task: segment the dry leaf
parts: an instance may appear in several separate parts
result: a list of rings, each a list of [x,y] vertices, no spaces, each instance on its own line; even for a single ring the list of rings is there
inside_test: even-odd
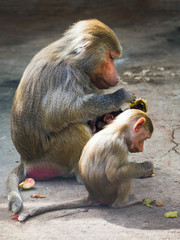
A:
[[[141,80],[143,78],[139,76],[138,76],[134,78],[136,79],[134,80]]]
[[[144,69],[146,70],[142,70],[142,72],[141,72],[143,76],[147,74],[150,70],[151,69]]]
[[[34,198],[45,198],[47,197],[39,194],[39,193],[37,194],[32,194],[31,197]]]
[[[128,71],[126,72],[124,72],[123,75],[131,77],[133,76],[133,73]]]
[[[163,206],[163,204],[164,206],[163,201],[155,201],[155,205],[158,206]]]
[[[164,71],[164,67],[158,67],[157,69],[161,71]]]

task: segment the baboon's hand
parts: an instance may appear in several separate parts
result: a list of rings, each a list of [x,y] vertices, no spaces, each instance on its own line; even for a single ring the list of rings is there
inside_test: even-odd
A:
[[[135,101],[136,97],[134,93],[130,91],[126,90],[125,89],[126,102],[134,103],[133,102]]]
[[[135,98],[136,100],[135,94],[123,88],[122,88],[118,90],[114,93],[116,95],[117,99],[121,100],[119,101],[128,102],[134,102]]]
[[[141,165],[144,169],[144,173],[145,172],[142,176],[143,177],[147,177],[152,175],[154,168],[154,166],[152,162],[151,161],[148,161],[141,163]]]

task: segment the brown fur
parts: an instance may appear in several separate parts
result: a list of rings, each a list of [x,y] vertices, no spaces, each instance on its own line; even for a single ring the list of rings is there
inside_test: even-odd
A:
[[[132,127],[138,119],[143,118],[146,120],[144,128],[148,130],[151,136],[153,130],[153,126],[151,120],[147,114],[139,110],[127,110],[116,117],[116,119],[101,131],[94,135],[88,142],[84,148],[79,163],[79,173],[84,184],[88,192],[88,197],[83,199],[63,204],[58,204],[30,210],[27,214],[21,214],[18,220],[23,221],[29,217],[34,216],[49,211],[81,207],[93,206],[99,204],[108,205],[116,208],[133,205],[143,201],[143,200],[127,202],[131,191],[131,178],[138,178],[145,175],[147,176],[153,173],[153,164],[147,161],[142,163],[128,162],[128,147],[126,141],[126,133],[131,134]]]
[[[137,178],[143,176],[148,170],[148,169],[152,169],[152,163],[147,162],[147,170],[146,165],[142,166],[142,164],[136,163],[128,163],[128,150],[126,142],[124,141],[125,135],[130,132],[130,128],[139,118],[144,117],[146,120],[144,127],[148,129],[152,135],[153,130],[153,126],[151,121],[147,114],[139,110],[127,110],[119,115],[113,122],[103,130],[93,136],[88,142],[84,148],[79,163],[81,177],[91,197],[95,199],[105,203],[112,204],[118,201],[123,202],[127,201],[130,191],[130,178]]]
[[[83,148],[92,135],[92,132],[87,122],[92,119],[105,113],[118,110],[123,102],[131,102],[134,98],[133,94],[124,89],[120,89],[114,93],[110,94],[103,94],[101,89],[105,89],[115,85],[118,81],[118,77],[114,65],[113,58],[121,56],[121,46],[116,36],[112,30],[96,19],[77,22],[69,28],[60,39],[46,47],[36,54],[25,70],[15,95],[12,108],[11,121],[11,135],[14,144],[21,157],[21,162],[20,166],[12,171],[8,178],[7,183],[8,196],[10,208],[14,214],[21,210],[22,204],[22,200],[18,190],[18,183],[25,178],[28,169],[38,166],[45,166],[50,167],[58,171],[61,176],[68,176],[77,175],[77,165]]]

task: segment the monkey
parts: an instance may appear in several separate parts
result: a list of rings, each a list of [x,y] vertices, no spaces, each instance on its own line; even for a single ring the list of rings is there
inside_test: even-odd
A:
[[[121,109],[120,110],[111,112],[112,113],[107,113],[92,120],[88,121],[89,126],[91,127],[92,133],[96,133],[103,129],[106,125],[110,123],[116,116],[123,112]]]
[[[101,130],[108,124],[118,115],[124,111],[120,108],[118,111],[114,111],[110,113],[105,114],[94,119],[90,121],[88,121],[88,123],[90,126],[93,133],[95,133]],[[137,99],[133,104],[130,104],[130,109],[137,109],[141,110],[145,112],[147,112],[147,109],[148,107],[146,102],[147,101],[140,98],[141,99]]]
[[[104,91],[118,84],[119,80],[114,63],[115,59],[120,58],[122,53],[122,47],[116,35],[108,26],[96,19],[82,20],[75,23],[67,29],[60,39],[50,44],[38,52],[32,59],[26,68],[23,74],[15,94],[12,106],[11,115],[11,138],[16,149],[20,155],[21,162],[19,166],[12,170],[8,177],[6,182],[9,205],[9,208],[14,215],[22,209],[22,199],[17,185],[28,176],[38,180],[44,180],[58,176],[67,177],[76,176],[78,180],[77,169],[82,150],[92,135],[92,131],[87,122],[99,116],[112,111],[117,111],[123,103],[132,102],[135,98],[135,94],[123,88],[121,88],[112,93],[106,94]]]
[[[128,161],[128,153],[142,152],[145,139],[150,139],[153,132],[153,125],[149,116],[143,111],[135,109],[128,109],[116,117],[113,121],[100,131],[92,136],[83,149],[78,165],[79,175],[88,192],[88,196],[79,200],[72,201],[68,203],[58,204],[32,209],[27,213],[22,213],[17,220],[23,221],[30,217],[49,211],[64,209],[78,208],[103,205],[104,206],[109,206],[113,208],[119,208],[131,206],[142,202],[143,200],[134,199],[129,202],[128,199],[131,192],[131,179],[138,178],[142,176],[148,176],[152,174],[154,167],[152,161],[146,161],[141,163],[131,162]]]

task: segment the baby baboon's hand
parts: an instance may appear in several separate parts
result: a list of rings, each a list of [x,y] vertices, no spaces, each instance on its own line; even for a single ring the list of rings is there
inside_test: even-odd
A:
[[[141,176],[144,177],[148,177],[152,175],[153,174],[154,166],[152,162],[151,161],[147,161],[142,163],[141,164],[141,165],[144,169],[145,173]]]

